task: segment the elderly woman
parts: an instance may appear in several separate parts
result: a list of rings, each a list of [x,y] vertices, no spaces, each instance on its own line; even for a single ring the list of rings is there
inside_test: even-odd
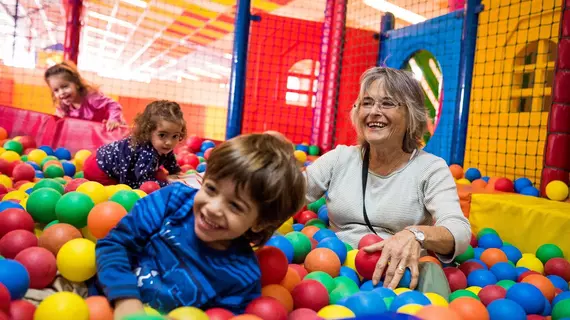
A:
[[[367,252],[383,251],[373,276],[373,284],[377,284],[385,271],[384,287],[396,288],[406,269],[410,269],[412,276],[411,287],[426,292],[435,292],[447,297],[449,293],[449,286],[441,269],[433,263],[419,263],[419,258],[428,250],[434,252],[441,261],[448,263],[465,251],[470,241],[471,231],[469,222],[462,213],[454,180],[444,160],[420,149],[422,137],[427,127],[427,114],[424,105],[424,94],[418,82],[408,72],[389,68],[375,67],[366,71],[361,77],[359,95],[351,113],[351,119],[358,136],[359,146],[339,146],[322,156],[306,169],[308,187],[307,200],[313,203],[327,192],[327,204],[331,227],[341,239],[355,248],[363,236],[372,232],[385,240],[365,248]]]

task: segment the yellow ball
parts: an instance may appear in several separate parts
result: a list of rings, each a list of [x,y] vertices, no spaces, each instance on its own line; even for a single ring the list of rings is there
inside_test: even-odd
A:
[[[105,187],[101,184],[97,182],[93,181],[89,181],[81,184],[75,191],[83,193],[90,197],[94,202],[96,204],[106,201],[108,198]]]
[[[555,180],[547,184],[545,191],[546,194],[549,199],[557,201],[564,201],[567,197],[568,199],[569,192],[569,188],[563,181]]]
[[[466,185],[470,185],[471,183],[468,179],[462,178],[457,180],[456,181],[457,184]]]
[[[0,154],[1,154],[6,151],[3,147],[0,147]]]
[[[293,231],[293,225],[291,224],[286,221],[286,222],[281,225],[277,230],[280,234],[285,235]]]
[[[168,317],[169,317],[176,320],[209,320],[209,316],[203,311],[197,308],[193,307],[180,307],[171,311],[168,315]]]
[[[84,150],[80,150],[75,154],[74,159],[77,165],[78,164],[82,166],[80,167],[82,167],[86,159],[92,154],[91,151],[83,149]]]
[[[294,155],[298,162],[303,163],[307,160],[307,154],[303,151],[299,150],[295,150],[294,153]]]
[[[11,179],[7,176],[2,174],[0,174],[0,185],[4,185],[7,188],[11,188],[13,187],[13,183]]]
[[[530,270],[535,271],[541,274],[543,273],[544,269],[544,267],[542,263],[537,257],[533,256],[524,256],[516,263],[516,267],[524,267]]]
[[[9,162],[12,162],[20,160],[20,156],[17,152],[9,150],[10,151],[4,151],[1,155],[0,153],[0,158],[5,160]]]
[[[412,291],[408,288],[400,287],[402,288],[397,288],[393,290],[396,295],[399,295],[405,292]]]
[[[28,182],[23,184],[17,189],[24,192],[25,192],[29,189],[32,188],[36,184],[32,182]]]
[[[30,197],[28,197],[24,198],[23,200],[21,200],[19,204],[24,208],[25,211],[27,207],[27,202],[29,198]]]
[[[108,199],[109,198],[112,197],[115,193],[119,191],[116,187],[115,185],[107,185],[109,186],[104,186],[106,195]]]
[[[11,200],[16,200],[20,201],[27,198],[28,196],[28,194],[22,191],[18,190],[14,190],[7,193],[3,196],[2,201]]]
[[[408,305],[404,305],[397,309],[397,312],[400,313],[412,315],[414,315],[420,311],[424,306],[423,305],[415,304],[406,304]]]
[[[77,320],[89,320],[89,310],[86,302],[82,297],[75,293],[69,292],[57,292],[50,295],[41,302],[34,313],[34,320],[72,319]]]
[[[132,190],[138,195],[139,195],[140,198],[142,198],[148,195],[147,194],[147,193],[142,190],[138,189],[134,189],[136,190]]]
[[[349,251],[348,250],[347,255],[345,261],[343,265],[344,266],[348,267],[356,271],[355,262],[355,258],[358,253],[359,250],[358,249],[354,249]]]
[[[423,294],[429,299],[432,304],[438,306],[447,307],[449,304],[447,300],[442,296],[436,293],[428,292]]]
[[[87,239],[77,238],[66,242],[61,248],[57,255],[57,267],[59,271],[66,279],[77,282],[83,282],[95,275],[96,271],[95,243]]]
[[[87,226],[86,226],[81,229],[80,230],[80,231],[85,239],[87,239],[95,243],[97,242],[97,240],[92,234]]]
[[[28,155],[28,160],[31,161],[35,162],[36,164],[41,165],[41,162],[48,156],[46,152],[40,149],[33,149]]]
[[[34,229],[34,234],[37,235],[35,236],[39,238],[43,232],[44,231],[36,226]]]
[[[355,317],[355,316],[354,312],[347,308],[347,307],[339,305],[329,305],[319,310],[320,311],[316,314],[320,317],[324,319],[336,319],[351,318]]]
[[[131,190],[133,189],[129,186],[125,184],[117,184],[116,186],[115,184],[115,189],[116,187],[117,191],[126,190],[128,191]]]
[[[479,294],[479,293],[482,289],[481,287],[477,286],[471,286],[465,289],[469,291],[470,291],[477,295]]]
[[[161,316],[161,314],[156,310],[149,306],[144,306],[144,310],[147,315],[152,315]]]

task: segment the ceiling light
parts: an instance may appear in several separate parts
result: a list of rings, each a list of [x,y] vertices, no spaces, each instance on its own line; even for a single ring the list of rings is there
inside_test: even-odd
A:
[[[140,0],[121,0],[124,2],[132,5],[138,7],[145,9],[148,5],[147,2]]]
[[[198,75],[200,75],[211,78],[216,79],[222,79],[222,76],[218,74],[207,71],[199,68],[193,67],[188,67],[187,70]]]
[[[88,15],[97,19],[106,21],[110,23],[114,23],[131,29],[135,29],[135,25],[126,21],[117,18],[102,14],[92,11],[88,11]]]
[[[426,17],[417,14],[411,11],[398,6],[392,3],[388,2],[384,0],[364,0],[365,4],[378,10],[384,12],[389,12],[393,14],[397,18],[408,22],[414,24],[422,22],[427,20]]]

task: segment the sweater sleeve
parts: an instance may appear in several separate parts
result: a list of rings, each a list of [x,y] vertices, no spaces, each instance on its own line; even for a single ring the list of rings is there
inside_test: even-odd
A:
[[[119,123],[125,123],[122,111],[122,107],[119,103],[112,99],[102,94],[95,94],[90,102],[93,108],[98,109],[103,109],[107,111],[108,115],[108,121],[115,121]]]
[[[328,189],[333,176],[333,172],[339,158],[340,151],[343,146],[340,146],[326,153],[317,159],[317,160],[307,167],[304,173],[307,181],[307,190],[306,201],[310,203],[316,201],[322,197]]]
[[[425,176],[424,184],[423,188],[424,192],[424,203],[426,208],[432,216],[435,222],[435,226],[441,226],[447,228],[454,237],[455,247],[453,254],[447,255],[437,255],[439,259],[445,263],[450,263],[458,255],[462,254],[467,248],[470,242],[471,236],[471,229],[469,221],[465,217],[461,209],[456,185],[452,176],[444,160],[441,159],[432,165],[432,169]]]
[[[141,299],[136,276],[132,271],[129,256],[141,252],[151,236],[160,229],[165,218],[170,214],[169,199],[176,188],[176,184],[159,190],[145,197],[137,202],[129,214],[122,218],[115,228],[110,231],[107,236],[97,241],[96,256],[98,278],[104,293],[110,301],[129,298]]]

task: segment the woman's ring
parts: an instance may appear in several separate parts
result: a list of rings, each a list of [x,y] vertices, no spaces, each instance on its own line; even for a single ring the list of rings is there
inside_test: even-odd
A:
[[[398,266],[397,270],[398,268],[398,271],[403,272],[405,271],[405,267],[401,266]]]

